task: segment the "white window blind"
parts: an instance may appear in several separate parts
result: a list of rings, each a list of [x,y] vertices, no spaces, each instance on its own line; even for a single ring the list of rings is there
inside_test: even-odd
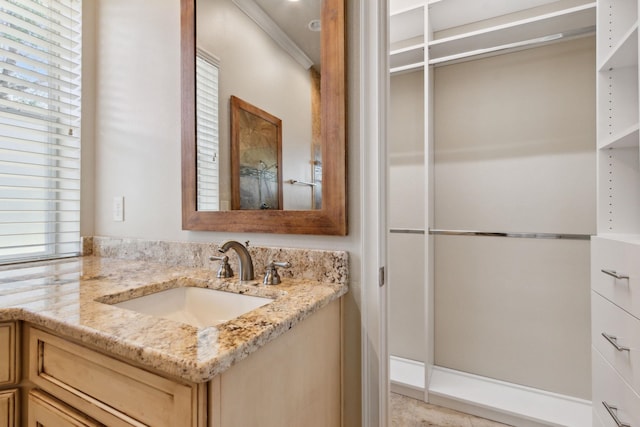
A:
[[[196,124],[197,154],[197,210],[202,211],[218,211],[220,207],[219,200],[219,138],[218,79],[219,72],[218,61],[203,51],[198,50],[196,56]]]
[[[0,263],[77,255],[80,251],[80,116],[81,0],[3,0],[0,4]]]

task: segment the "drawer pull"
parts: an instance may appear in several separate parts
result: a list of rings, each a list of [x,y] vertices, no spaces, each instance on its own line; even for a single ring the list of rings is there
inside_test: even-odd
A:
[[[601,335],[612,345],[616,348],[616,350],[620,352],[625,351],[630,351],[630,348],[622,346],[619,345],[617,341],[617,337],[608,334],[602,331]]]
[[[619,273],[613,270],[607,269],[601,269],[601,272],[605,274],[615,278],[619,280],[629,280],[629,276],[628,275],[623,273]]]
[[[611,416],[618,427],[632,427],[630,424],[626,423],[620,421],[617,415],[617,407],[609,404],[603,400],[603,404],[610,415]]]

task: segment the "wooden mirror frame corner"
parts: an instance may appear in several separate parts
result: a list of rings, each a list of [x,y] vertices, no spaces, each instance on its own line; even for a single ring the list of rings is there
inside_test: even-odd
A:
[[[322,63],[321,84],[321,127],[323,171],[322,208],[318,210],[253,210],[197,211],[196,184],[195,82],[196,25],[195,20],[195,0],[181,0],[181,94],[182,138],[181,142],[182,194],[182,226],[183,230],[323,235],[347,235],[347,182],[346,99],[345,0],[323,0],[321,59]]]

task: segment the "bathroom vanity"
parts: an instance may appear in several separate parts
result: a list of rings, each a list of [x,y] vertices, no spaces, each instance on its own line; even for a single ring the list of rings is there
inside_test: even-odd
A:
[[[277,286],[264,286],[257,282],[241,283],[236,279],[215,279],[210,269],[174,267],[143,261],[120,260],[91,256],[0,270],[0,425],[59,426],[231,426],[246,425],[279,426],[287,425],[324,426],[341,426],[341,296],[347,292],[346,284],[290,279]],[[147,294],[181,286],[196,286],[272,298],[271,302],[217,325],[199,327],[118,307],[113,304]]]

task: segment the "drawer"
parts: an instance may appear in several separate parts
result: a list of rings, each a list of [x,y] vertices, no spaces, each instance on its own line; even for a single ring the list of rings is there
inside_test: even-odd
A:
[[[592,427],[606,427],[604,423],[599,417],[599,416],[594,407],[593,411],[592,422]]]
[[[17,427],[20,425],[18,421],[19,414],[18,407],[18,389],[8,390],[0,391],[0,426],[13,427]]]
[[[18,357],[17,356],[17,324],[14,322],[6,322],[4,323],[0,323],[0,387],[5,385],[16,384],[18,379],[17,366]]]
[[[180,383],[149,372],[34,328],[28,328],[29,362],[28,377],[35,385],[93,418],[109,426],[126,426],[143,424],[153,426],[198,426],[198,403],[205,397],[201,394],[204,386]]]
[[[591,249],[591,279],[592,289],[611,301],[629,312],[636,317],[640,318],[640,245],[597,237],[593,237]],[[603,270],[614,271],[622,275],[628,276],[628,279],[617,279],[601,271]]]
[[[632,426],[640,426],[640,398],[624,381],[618,374],[612,366],[607,363],[597,350],[593,349],[592,353],[593,371],[593,389],[592,398],[594,411],[597,417],[602,420],[605,426],[617,426],[611,414],[607,410],[604,403],[616,408],[611,411],[622,423],[626,423]]]
[[[627,383],[629,383],[636,392],[640,394],[640,321],[601,296],[597,292],[592,292],[592,344],[606,360],[614,367]],[[627,349],[618,350],[614,344]],[[603,333],[608,335],[611,342],[604,337]]]
[[[99,427],[103,425],[89,418],[63,403],[40,391],[36,390],[32,390],[29,394],[28,401],[29,406],[28,413],[28,427]]]

